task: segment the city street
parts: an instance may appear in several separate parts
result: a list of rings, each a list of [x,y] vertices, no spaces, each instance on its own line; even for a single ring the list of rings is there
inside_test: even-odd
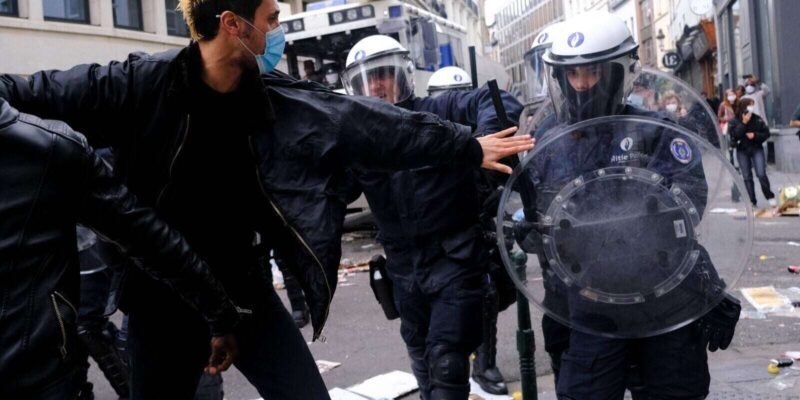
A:
[[[372,377],[395,370],[410,372],[404,345],[399,334],[399,320],[387,322],[369,287],[368,273],[353,273],[340,282],[333,304],[328,325],[324,333],[325,341],[311,342],[310,347],[316,359],[342,364],[322,375],[329,388],[346,388]],[[769,359],[779,357],[783,351],[800,351],[800,312],[795,318],[768,316],[764,319],[742,319],[730,350],[711,354],[709,363],[712,375],[712,392],[708,399],[800,399],[800,371],[781,371],[794,374],[777,382],[767,371]],[[751,261],[735,288],[735,294],[742,300],[741,288],[767,286],[783,289],[800,286],[800,276],[787,272],[787,266],[800,264],[800,245],[790,243],[800,243],[800,217],[778,217],[770,219],[757,219]],[[518,356],[516,350],[516,310],[513,306],[499,316],[498,364],[514,390],[519,390]],[[539,379],[540,399],[555,399],[547,355],[542,352],[541,312],[533,307],[533,316],[537,345],[536,362]],[[343,243],[345,257],[356,263],[368,260],[371,255],[380,253],[381,249],[367,234],[348,235]],[[260,397],[239,372],[233,369],[225,374],[225,398],[232,400],[248,400]],[[98,400],[116,399],[113,392],[94,366],[90,378],[95,384],[95,395]],[[770,171],[773,188],[800,181],[797,177]],[[781,382],[795,385],[783,390],[776,389]],[[310,341],[311,329],[307,326],[301,331]],[[744,311],[753,311],[752,306],[742,299]],[[280,290],[280,294],[288,307],[285,291]],[[766,201],[759,197],[759,206],[766,206]],[[415,394],[403,398],[418,398]]]

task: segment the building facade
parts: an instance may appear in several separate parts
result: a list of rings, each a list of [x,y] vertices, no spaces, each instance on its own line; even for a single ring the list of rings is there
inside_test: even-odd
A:
[[[675,50],[675,43],[672,35],[670,29],[672,18],[671,16],[674,0],[640,0],[638,5],[639,37],[639,42],[640,46],[639,55],[643,66],[665,70],[669,70],[662,62],[663,57],[666,52]]]
[[[530,49],[535,37],[544,27],[564,19],[564,0],[512,0],[495,15],[494,37],[497,41],[498,60],[504,67],[511,78],[512,84],[510,91],[515,94],[527,93],[524,59],[525,53]]]
[[[771,94],[766,98],[767,120],[772,127],[786,126],[794,110],[800,103],[800,79],[796,79],[800,58],[800,26],[797,22],[800,18],[800,9],[797,2],[781,0],[714,0],[714,7],[718,45],[717,51],[718,63],[717,85],[721,88],[729,88],[740,84],[742,75],[754,73],[771,88]]]
[[[93,62],[103,63],[123,59],[130,53],[135,51],[154,52],[184,46],[189,42],[188,29],[180,12],[176,10],[178,0],[70,0],[0,0],[0,58],[0,73],[12,73],[26,75],[42,69],[65,69],[77,64]]]

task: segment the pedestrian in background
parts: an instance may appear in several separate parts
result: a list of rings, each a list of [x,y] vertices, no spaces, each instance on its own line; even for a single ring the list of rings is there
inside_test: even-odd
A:
[[[726,90],[724,98],[717,110],[717,114],[719,121],[722,133],[726,135],[729,122],[735,117],[734,107],[738,99],[734,89],[731,88]]]
[[[753,112],[760,116],[762,119],[766,120],[767,116],[766,114],[765,99],[771,92],[770,88],[762,82],[759,79],[756,75],[750,75],[746,82],[745,91],[745,95],[740,98],[748,98],[753,99],[755,108]]]
[[[737,150],[737,158],[747,191],[752,204],[756,206],[757,202],[751,168],[755,169],[762,191],[772,207],[777,205],[774,194],[771,190],[769,181],[766,172],[766,165],[763,144],[770,136],[770,132],[764,121],[755,111],[753,98],[743,97],[736,106],[734,119],[730,121],[729,129],[731,133],[731,139],[734,146]]]

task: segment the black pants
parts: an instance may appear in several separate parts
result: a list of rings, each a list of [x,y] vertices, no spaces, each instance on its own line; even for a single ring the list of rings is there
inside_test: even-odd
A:
[[[442,241],[434,240],[423,243],[385,245],[387,256],[387,269],[393,281],[395,304],[401,318],[401,335],[407,347],[414,374],[417,379],[422,399],[440,398],[436,390],[447,391],[444,387],[435,389],[430,376],[437,376],[436,365],[439,356],[443,354],[456,355],[459,364],[467,368],[456,371],[440,371],[451,376],[456,372],[459,376],[453,380],[468,383],[469,373],[469,356],[480,344],[482,336],[483,278],[486,272],[486,256],[479,238],[470,231],[448,236]],[[466,400],[469,393],[468,388],[462,397]],[[457,389],[452,392],[460,393],[461,389]],[[452,398],[451,394],[444,398]]]
[[[558,399],[601,400],[623,399],[625,390],[630,382],[631,365],[636,365],[637,381],[644,387],[635,398],[652,399],[702,399],[708,394],[710,381],[705,347],[695,323],[672,332],[644,339],[609,339],[572,330],[568,350],[562,355],[560,372],[557,384]]]
[[[162,293],[149,293],[151,305],[154,297],[159,299],[158,306],[131,306],[129,316],[129,348],[131,363],[131,399],[193,399],[201,373],[208,360],[210,336],[207,325],[197,312],[193,310],[164,288]],[[242,319],[234,330],[240,353],[235,365],[265,399],[288,400],[329,399],[326,388],[304,339],[274,290],[271,286],[264,286],[258,294],[260,303],[252,309],[252,314],[241,314]]]

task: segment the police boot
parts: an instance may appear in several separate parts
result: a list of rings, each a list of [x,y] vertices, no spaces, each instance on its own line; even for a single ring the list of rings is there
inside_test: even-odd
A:
[[[127,398],[129,394],[129,369],[122,356],[117,350],[112,339],[102,332],[79,328],[78,333],[79,338],[88,351],[89,355],[93,358],[116,393],[122,398]]]
[[[496,358],[497,330],[496,326],[498,313],[497,293],[493,284],[488,284],[485,290],[483,302],[483,341],[477,350],[473,365],[472,377],[486,393],[501,395],[508,394],[508,390],[504,382],[504,378],[496,365]]]

